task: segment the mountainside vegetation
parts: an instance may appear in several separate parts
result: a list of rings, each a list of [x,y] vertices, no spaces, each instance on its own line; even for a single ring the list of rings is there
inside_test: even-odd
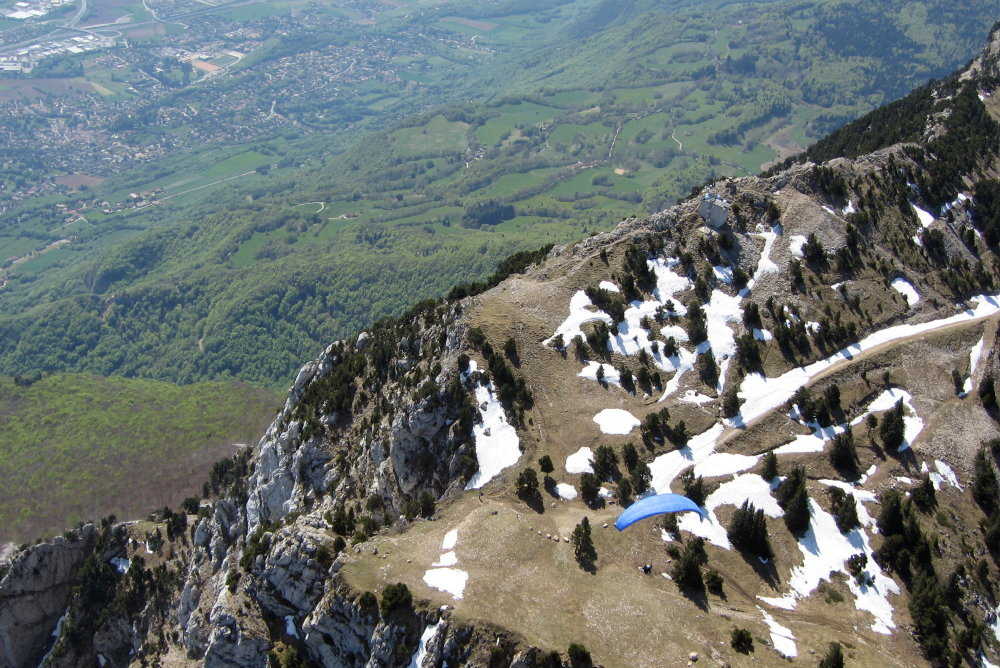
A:
[[[411,20],[440,29],[473,31],[479,44],[496,51],[479,66],[430,63],[425,108],[384,115],[370,109],[352,133],[290,132],[246,146],[208,146],[187,157],[175,156],[68,195],[28,200],[0,223],[0,372],[19,373],[47,370],[148,377],[180,382],[231,377],[279,387],[299,363],[330,341],[462,282],[486,277],[506,255],[603,231],[625,216],[658,211],[710,177],[755,174],[762,165],[792,154],[829,130],[933,76],[942,76],[971,55],[993,18],[979,3],[957,11],[944,1],[832,4],[823,2],[685,3],[667,8],[652,2],[623,4],[580,0],[527,7],[515,2],[472,8],[462,3],[444,5]],[[153,206],[104,213],[103,201],[117,202],[159,188]],[[241,173],[241,179],[188,193],[191,174],[205,182]]]
[[[0,489],[0,542],[21,542],[59,533],[81,521],[113,513],[121,518],[141,516],[164,505],[177,506],[183,498],[200,494],[212,462],[231,455],[234,442],[252,446],[273,415],[279,401],[273,393],[240,383],[208,383],[180,386],[160,381],[100,377],[83,374],[55,374],[43,377],[0,377],[0,474],[6,482]]]

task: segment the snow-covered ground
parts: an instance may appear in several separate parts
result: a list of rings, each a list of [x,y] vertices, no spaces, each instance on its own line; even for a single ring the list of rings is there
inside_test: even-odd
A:
[[[808,239],[803,235],[791,235],[789,239],[789,250],[792,255],[797,258],[804,258],[803,247]]]
[[[753,468],[757,463],[760,457],[728,453],[713,453],[697,464],[694,468],[695,475],[705,477],[716,477],[734,474]]]
[[[443,553],[439,558],[437,562],[433,563],[432,566],[437,567],[448,567],[456,565],[458,561],[456,552],[452,550]]]
[[[678,516],[678,527],[702,538],[721,548],[732,549],[726,529],[720,522],[715,513],[715,509],[723,505],[741,506],[744,502],[749,501],[758,509],[764,510],[765,515],[774,518],[781,517],[784,513],[772,495],[772,485],[757,474],[736,475],[729,481],[722,484],[706,498],[704,507],[706,511],[704,517],[690,512]]]
[[[612,292],[621,292],[617,285],[609,281],[600,281],[598,288]]]
[[[504,469],[515,464],[521,456],[518,436],[514,427],[509,423],[504,409],[495,393],[492,382],[486,384],[480,383],[476,386],[475,394],[482,422],[473,426],[473,433],[475,440],[478,469],[466,485],[466,489],[479,489],[495,477]],[[469,374],[476,370],[476,362],[471,360]]]
[[[895,628],[892,605],[888,597],[900,593],[898,585],[884,573],[875,561],[866,528],[874,526],[874,521],[866,511],[862,514],[864,500],[874,500],[870,492],[860,493],[847,484],[841,488],[855,497],[862,526],[844,535],[840,531],[833,516],[811,499],[809,503],[811,515],[809,527],[797,543],[803,558],[803,564],[793,567],[789,580],[791,591],[781,598],[759,598],[766,603],[786,609],[794,609],[797,599],[808,597],[818,586],[821,581],[829,580],[831,572],[846,572],[846,562],[851,556],[864,552],[868,558],[866,572],[869,578],[861,584],[849,577],[847,584],[855,599],[855,608],[873,614],[872,631],[887,635]]]
[[[458,600],[462,599],[468,578],[468,572],[459,569],[447,567],[434,568],[425,572],[423,579],[428,586],[451,594],[454,599]]]
[[[572,474],[593,473],[592,463],[594,456],[593,451],[588,447],[581,447],[580,449],[566,458],[565,466],[566,472]]]
[[[982,336],[977,343],[973,347],[970,352],[970,368],[969,375],[966,379],[963,386],[963,395],[966,395],[972,391],[973,377],[977,368],[984,344],[984,339]]]
[[[556,336],[561,334],[566,346],[577,336],[584,337],[581,327],[584,323],[599,320],[611,326],[612,320],[610,316],[596,308],[584,291],[580,290],[573,295],[570,302],[570,314],[558,328],[553,336],[545,341],[543,345],[549,345]]]
[[[598,413],[593,417],[593,421],[598,424],[602,433],[616,435],[625,435],[629,433],[636,427],[640,425],[640,421],[628,411],[621,409],[604,409]]]
[[[930,226],[935,221],[935,216],[911,202],[910,204],[918,218],[921,225],[926,228]]]
[[[434,566],[424,573],[423,580],[428,586],[451,594],[454,599],[462,599],[468,578],[468,572],[453,567],[458,561],[457,555],[454,549],[457,545],[458,529],[451,529],[444,537],[441,548],[443,552],[438,561],[431,565]]]
[[[559,497],[565,500],[572,500],[578,497],[577,489],[573,485],[566,483],[558,483],[556,486],[556,491]]]
[[[940,460],[935,460],[934,464],[936,471],[930,471],[925,461],[922,464],[921,471],[927,474],[933,485],[935,490],[940,490],[944,484],[948,484],[962,491],[962,487],[958,480],[957,476],[951,467],[946,463]]]
[[[975,305],[952,316],[917,324],[903,324],[880,330],[828,357],[803,367],[797,367],[771,379],[756,373],[746,375],[741,385],[739,395],[744,401],[741,407],[741,414],[746,422],[759,418],[788,401],[797,389],[811,381],[815,376],[840,362],[851,359],[865,351],[881,345],[956,324],[984,318],[1000,312],[1000,302],[997,295],[978,295],[969,300]]]
[[[761,612],[765,625],[768,627],[772,645],[777,652],[782,655],[789,658],[795,658],[797,655],[797,647],[795,641],[795,637],[790,629],[780,624],[767,612],[758,606],[758,610]]]
[[[904,296],[909,306],[913,306],[920,301],[920,297],[916,290],[910,282],[900,276],[891,280],[891,287]]]

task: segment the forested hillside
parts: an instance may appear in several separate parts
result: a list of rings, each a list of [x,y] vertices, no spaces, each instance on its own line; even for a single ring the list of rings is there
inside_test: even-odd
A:
[[[661,210],[710,177],[748,175],[799,151],[833,128],[968,59],[994,20],[987,3],[913,2],[796,2],[629,4],[582,1],[533,6],[510,3],[471,8],[463,3],[440,6],[404,25],[463,31],[492,52],[479,67],[442,61],[428,65],[426,97],[410,96],[405,117],[368,111],[353,135],[331,129],[259,139],[249,146],[215,147],[131,171],[86,191],[26,203],[0,223],[0,362],[1,371],[61,370],[160,378],[183,382],[231,377],[280,386],[302,358],[353,329],[398,312],[413,300],[443,294],[452,284],[485,276],[510,252],[560,243],[608,228],[623,217]],[[191,174],[240,174],[242,178],[189,193]],[[151,204],[106,212],[103,203],[124,201],[135,192]],[[410,114],[417,98],[434,108]],[[455,72],[454,90],[442,84]]]

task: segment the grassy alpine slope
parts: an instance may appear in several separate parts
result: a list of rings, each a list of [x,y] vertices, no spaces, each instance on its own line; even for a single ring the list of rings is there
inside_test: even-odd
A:
[[[254,165],[271,164],[272,170],[178,197],[147,209],[111,215],[85,209],[83,218],[64,228],[48,202],[34,202],[0,229],[0,256],[28,257],[5,270],[9,283],[0,293],[0,370],[10,373],[49,369],[163,378],[181,382],[230,377],[276,385],[325,343],[460,282],[481,277],[512,251],[571,240],[607,228],[625,216],[659,210],[707,178],[753,174],[764,164],[787,156],[838,125],[969,58],[993,20],[984,2],[957,11],[946,1],[881,3],[779,2],[684,4],[665,9],[658,4],[579,1],[534,11],[514,2],[477,10],[456,2],[421,15],[419,20],[442,30],[472,30],[497,54],[479,69],[463,65],[455,87],[474,103],[374,122],[353,148],[340,151],[344,137],[320,134],[256,142],[252,147],[206,149],[194,162],[179,158],[108,182],[86,196],[100,198],[158,183],[173,194],[171,173],[212,173],[210,165],[234,160],[232,174]],[[474,217],[475,204],[493,201],[512,206],[511,216]],[[440,82],[456,65],[428,63],[430,79]],[[426,98],[430,104],[446,100],[435,92]]]
[[[110,514],[135,518],[165,505],[176,506],[185,496],[198,495],[212,463],[233,453],[233,443],[254,443],[280,402],[272,393],[240,383],[205,383],[181,387],[160,381],[99,377],[82,374],[57,374],[43,378],[26,387],[7,377],[0,377],[0,477],[6,482],[0,489],[0,542],[18,542],[58,533],[78,522]]]

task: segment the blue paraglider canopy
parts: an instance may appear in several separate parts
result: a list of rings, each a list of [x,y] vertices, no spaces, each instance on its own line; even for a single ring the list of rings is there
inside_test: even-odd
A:
[[[621,531],[636,522],[654,515],[687,511],[697,512],[700,516],[702,510],[690,499],[679,494],[668,493],[648,496],[632,504],[619,516],[615,523],[616,528]]]

